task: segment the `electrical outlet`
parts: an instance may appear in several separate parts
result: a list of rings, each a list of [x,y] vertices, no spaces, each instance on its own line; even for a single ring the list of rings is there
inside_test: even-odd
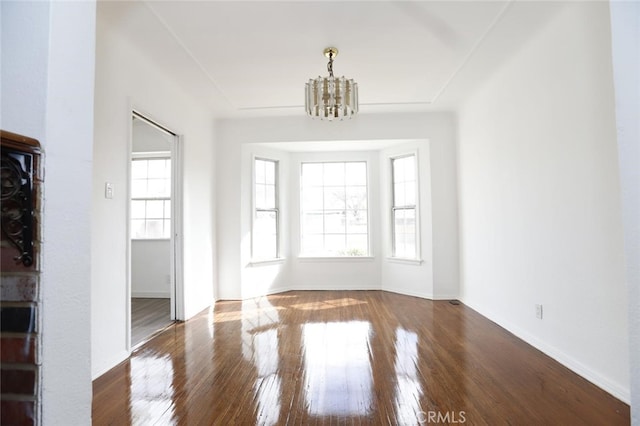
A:
[[[113,199],[114,192],[113,183],[107,182],[105,182],[105,198],[108,199]]]
[[[543,307],[541,304],[537,304],[535,305],[536,311],[536,318],[539,319],[543,319]]]

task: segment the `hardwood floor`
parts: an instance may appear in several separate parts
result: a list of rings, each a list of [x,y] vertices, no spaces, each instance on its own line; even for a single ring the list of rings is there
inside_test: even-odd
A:
[[[166,298],[131,298],[131,316],[132,326],[131,335],[132,347],[136,346],[151,336],[158,331],[163,329],[173,322],[170,318],[170,299]]]
[[[217,302],[214,308],[184,323],[176,323],[136,350],[127,360],[93,382],[93,425],[160,424],[201,425],[276,425],[341,424],[388,425],[437,424],[502,425],[629,425],[629,406],[611,396],[469,308],[444,301],[432,301],[380,291],[287,292],[253,300]]]

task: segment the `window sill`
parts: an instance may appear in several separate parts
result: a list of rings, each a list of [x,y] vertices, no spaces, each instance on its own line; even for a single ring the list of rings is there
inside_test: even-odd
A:
[[[419,259],[402,258],[396,257],[387,257],[387,260],[394,263],[409,264],[417,265],[421,265],[424,261],[425,260]]]
[[[276,264],[281,264],[285,262],[287,258],[273,258],[275,259],[254,260],[251,261],[248,266],[254,267],[255,266],[266,266]]]
[[[366,262],[375,260],[375,257],[371,256],[342,256],[338,257],[324,256],[299,256],[298,259],[301,262],[354,262],[352,261],[361,262]]]
[[[141,242],[152,242],[165,241],[169,241],[172,239],[168,238],[131,238],[132,241]]]

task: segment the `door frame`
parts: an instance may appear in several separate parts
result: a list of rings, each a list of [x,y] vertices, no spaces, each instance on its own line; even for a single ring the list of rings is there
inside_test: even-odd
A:
[[[133,145],[133,118],[135,117],[164,132],[172,135],[171,151],[172,182],[171,211],[170,274],[171,321],[184,321],[183,241],[183,195],[182,191],[183,185],[183,169],[182,165],[183,151],[183,138],[180,134],[161,124],[149,114],[131,105],[128,115],[129,137],[127,155],[126,214],[126,302],[126,345],[128,353],[132,351],[131,336],[132,317],[131,308],[132,280],[131,275],[131,257],[132,253],[131,238],[131,168]]]

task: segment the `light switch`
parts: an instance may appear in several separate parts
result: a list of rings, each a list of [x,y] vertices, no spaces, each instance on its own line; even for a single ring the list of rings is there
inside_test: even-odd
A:
[[[105,182],[105,198],[108,199],[112,199],[114,194],[114,192],[113,183],[107,182]]]

